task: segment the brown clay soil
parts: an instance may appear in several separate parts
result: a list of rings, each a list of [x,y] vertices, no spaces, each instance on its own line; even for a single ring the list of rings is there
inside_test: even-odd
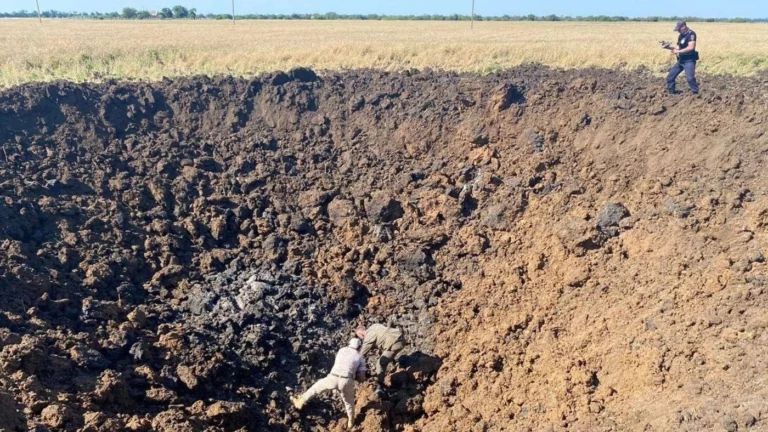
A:
[[[386,322],[403,328],[409,344],[389,378],[386,398],[374,399],[370,381],[359,389],[357,431],[633,431],[768,430],[768,277],[765,260],[768,237],[768,78],[706,78],[702,97],[665,95],[661,81],[646,74],[599,70],[565,71],[526,66],[489,76],[425,72],[354,71],[320,76],[305,68],[250,80],[202,77],[149,83],[37,84],[6,90],[0,99],[0,429],[40,431],[342,430],[345,418],[336,396],[314,399],[301,414],[290,408],[288,398],[328,372],[333,356],[358,323]]]

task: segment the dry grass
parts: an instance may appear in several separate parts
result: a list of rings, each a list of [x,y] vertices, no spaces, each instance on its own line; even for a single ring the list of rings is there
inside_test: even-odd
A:
[[[391,70],[428,67],[461,71],[490,72],[529,62],[572,68],[596,66],[632,69],[642,65],[659,72],[669,67],[671,60],[668,52],[657,47],[660,39],[672,40],[675,36],[670,23],[577,23],[477,22],[473,31],[466,22],[269,21],[238,21],[236,25],[222,21],[170,22],[45,20],[41,27],[35,20],[0,20],[0,88],[28,82],[62,79],[85,81],[113,78],[157,80],[165,76],[200,74],[220,74],[251,75],[266,71],[287,69],[299,65],[322,69],[336,69],[370,67]],[[697,23],[691,25],[699,36],[702,59],[699,70],[706,73],[749,75],[768,68],[768,24],[737,24]]]

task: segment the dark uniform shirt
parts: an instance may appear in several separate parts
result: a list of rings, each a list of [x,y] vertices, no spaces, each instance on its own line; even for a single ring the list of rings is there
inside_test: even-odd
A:
[[[683,49],[687,47],[689,43],[697,41],[696,33],[690,29],[684,34],[679,35],[677,44],[679,49]],[[678,58],[680,62],[693,61],[698,60],[698,54],[695,50],[683,54],[679,54]]]

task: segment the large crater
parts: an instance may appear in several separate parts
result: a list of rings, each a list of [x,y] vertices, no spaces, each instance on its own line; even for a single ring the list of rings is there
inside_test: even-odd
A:
[[[762,382],[766,366],[766,242],[768,234],[766,79],[707,79],[703,97],[665,95],[662,82],[641,72],[565,71],[528,66],[486,77],[432,72],[390,73],[363,70],[318,76],[307,68],[247,79],[201,77],[152,83],[34,84],[0,92],[0,430],[340,430],[345,417],[336,397],[321,397],[300,414],[291,409],[287,397],[328,372],[334,355],[358,323],[383,322],[402,327],[409,342],[384,401],[372,398],[370,382],[360,387],[358,403],[358,430],[756,430],[767,426],[768,388]]]

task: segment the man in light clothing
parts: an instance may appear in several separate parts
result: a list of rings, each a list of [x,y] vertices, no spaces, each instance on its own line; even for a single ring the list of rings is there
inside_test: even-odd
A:
[[[363,345],[359,355],[364,357],[372,348],[376,348],[381,351],[381,355],[377,362],[375,368],[377,383],[376,393],[380,394],[383,393],[384,379],[387,367],[394,359],[397,354],[404,348],[404,339],[402,333],[399,329],[388,327],[381,324],[373,324],[367,330],[363,326],[357,328],[356,335],[363,340]]]
[[[348,429],[354,425],[355,381],[364,381],[367,369],[363,357],[358,353],[363,341],[357,338],[352,338],[348,346],[340,349],[337,353],[333,367],[329,375],[315,383],[310,389],[298,397],[290,397],[294,406],[299,410],[313,397],[323,392],[336,389],[340,392],[348,418]]]

